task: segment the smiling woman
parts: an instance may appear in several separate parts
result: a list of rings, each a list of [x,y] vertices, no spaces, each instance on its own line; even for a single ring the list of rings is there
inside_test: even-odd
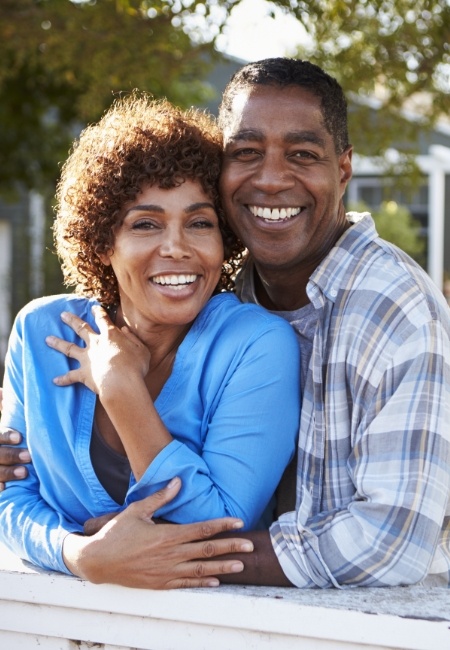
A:
[[[66,281],[77,293],[34,300],[17,317],[10,342],[5,378],[2,426],[20,431],[32,457],[28,478],[8,485],[0,495],[0,539],[16,553],[36,564],[96,581],[154,588],[154,544],[129,534],[129,522],[139,504],[141,536],[145,539],[161,526],[150,526],[152,513],[176,524],[228,517],[208,526],[209,531],[268,525],[272,518],[271,500],[284,469],[294,452],[299,416],[299,350],[291,326],[255,305],[242,305],[231,292],[234,274],[241,264],[243,247],[226,224],[218,195],[222,139],[214,123],[203,112],[178,110],[167,103],[135,95],[117,102],[98,123],[85,129],[64,167],[59,187],[55,237]],[[115,540],[115,561],[89,563],[90,548],[106,537]],[[123,512],[92,537],[83,534],[87,519]],[[240,562],[220,560],[211,563],[208,576],[243,570]],[[252,549],[241,540],[220,540],[222,552]],[[181,586],[218,585],[216,578],[194,575]],[[169,482],[172,500],[154,494]]]

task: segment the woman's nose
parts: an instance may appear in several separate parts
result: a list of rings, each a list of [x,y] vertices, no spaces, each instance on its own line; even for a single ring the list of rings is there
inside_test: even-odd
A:
[[[160,245],[159,249],[161,257],[170,257],[176,259],[181,259],[191,257],[191,249],[186,234],[181,230],[168,228],[164,233],[163,239]]]

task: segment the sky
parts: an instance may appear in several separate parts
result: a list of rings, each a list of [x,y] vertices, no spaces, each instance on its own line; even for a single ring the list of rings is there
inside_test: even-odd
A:
[[[252,61],[260,59],[293,54],[296,45],[304,43],[307,38],[304,29],[296,19],[283,13],[275,7],[276,19],[271,18],[268,14],[271,7],[269,3],[264,0],[242,0],[233,10],[226,26],[224,35],[218,38],[217,47],[226,53],[246,61]]]

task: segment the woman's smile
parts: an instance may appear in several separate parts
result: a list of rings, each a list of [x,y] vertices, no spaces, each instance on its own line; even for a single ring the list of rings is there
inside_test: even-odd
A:
[[[101,259],[104,263],[112,266],[119,285],[121,308],[125,319],[137,326],[143,317],[148,325],[185,325],[193,321],[214,292],[220,277],[224,254],[218,218],[213,202],[198,182],[186,180],[178,187],[167,189],[149,185],[145,186],[135,200],[124,207],[122,219],[116,228],[113,250]]]

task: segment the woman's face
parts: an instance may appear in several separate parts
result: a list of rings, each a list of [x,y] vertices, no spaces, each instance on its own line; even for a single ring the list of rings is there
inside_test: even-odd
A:
[[[123,219],[116,229],[113,250],[102,258],[103,263],[111,265],[117,278],[122,311],[127,321],[138,324],[144,320],[149,325],[184,325],[192,322],[211,296],[219,280],[224,256],[222,238],[219,228],[219,221],[212,201],[197,182],[187,180],[178,187],[167,189],[146,185],[136,199],[124,207]]]

